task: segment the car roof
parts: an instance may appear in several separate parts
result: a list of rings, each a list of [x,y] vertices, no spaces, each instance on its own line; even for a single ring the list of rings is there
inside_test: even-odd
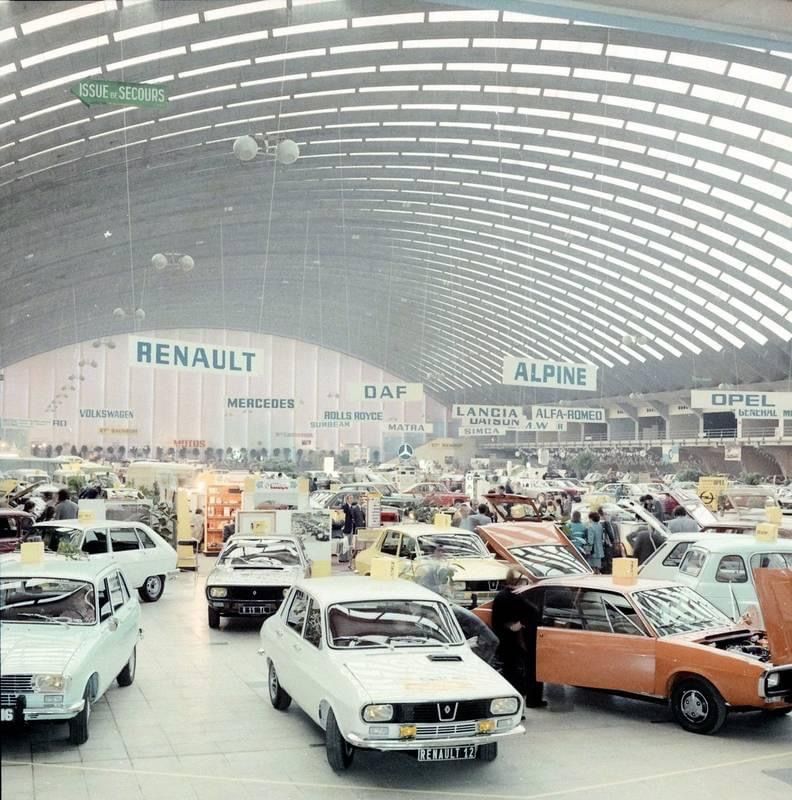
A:
[[[103,575],[106,571],[119,568],[119,564],[109,558],[97,557],[90,558],[86,557],[73,558],[53,553],[45,553],[43,559],[37,563],[23,563],[19,551],[0,556],[0,572],[3,578],[32,576],[37,577],[54,577],[94,581]]]
[[[342,576],[338,577],[316,578],[303,578],[295,583],[296,587],[304,590],[325,606],[335,603],[342,602],[373,600],[415,600],[444,601],[440,595],[414,582],[399,579],[393,580],[378,580],[361,576]]]
[[[109,527],[114,528],[123,527],[127,527],[131,525],[137,525],[148,528],[146,524],[138,521],[130,520],[93,520],[65,519],[37,523],[35,527],[67,527],[79,530],[86,530],[98,527]]]
[[[554,586],[569,586],[575,588],[582,588],[594,590],[608,590],[627,594],[644,590],[681,586],[677,582],[665,580],[659,580],[644,578],[637,578],[634,583],[626,584],[615,580],[612,576],[602,575],[576,575],[574,576],[544,579],[535,585],[543,587]]]
[[[748,534],[710,534],[697,539],[694,544],[699,547],[715,553],[742,552],[752,552],[760,550],[792,553],[792,540],[784,539],[778,539],[774,541],[764,541]]]
[[[451,527],[441,527],[428,523],[403,523],[401,524],[387,524],[383,526],[383,530],[393,531],[418,536],[422,535],[439,534],[453,535],[457,534],[476,535],[470,530]]]

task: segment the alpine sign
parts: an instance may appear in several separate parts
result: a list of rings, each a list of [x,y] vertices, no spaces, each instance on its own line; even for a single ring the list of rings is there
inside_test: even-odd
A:
[[[581,363],[571,363],[529,359],[508,356],[503,359],[502,380],[503,385],[530,386],[537,388],[556,388],[580,391],[595,391],[597,387],[597,367],[591,364]]]
[[[167,91],[164,86],[147,84],[88,79],[81,81],[69,90],[85,105],[89,106],[102,104],[156,108],[166,107],[168,103]]]

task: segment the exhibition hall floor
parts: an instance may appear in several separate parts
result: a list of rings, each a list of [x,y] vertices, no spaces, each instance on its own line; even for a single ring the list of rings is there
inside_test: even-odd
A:
[[[66,725],[40,726],[13,738],[3,730],[2,797],[11,800],[239,800],[272,797],[280,799],[381,798],[586,798],[592,800],[695,798],[699,800],[760,797],[764,800],[788,800],[792,791],[792,717],[767,723],[755,715],[733,717],[718,737],[687,735],[672,722],[665,708],[586,692],[549,687],[549,709],[528,712],[527,733],[500,744],[500,757],[493,763],[418,764],[406,756],[358,753],[350,772],[336,776],[326,762],[321,732],[295,706],[286,714],[275,711],[268,701],[263,660],[258,654],[258,624],[242,621],[225,621],[219,631],[207,627],[203,583],[210,561],[201,558],[200,574],[184,573],[169,581],[161,602],[143,606],[144,639],[139,643],[137,677],[131,688],[112,688],[94,708],[88,744],[77,748],[68,745]]]

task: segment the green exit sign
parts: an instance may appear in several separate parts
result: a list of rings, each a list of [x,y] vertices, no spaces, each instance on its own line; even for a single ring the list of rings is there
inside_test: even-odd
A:
[[[88,79],[81,81],[71,88],[71,92],[87,106],[103,104],[160,108],[168,104],[167,92],[164,86],[135,83],[130,83]]]

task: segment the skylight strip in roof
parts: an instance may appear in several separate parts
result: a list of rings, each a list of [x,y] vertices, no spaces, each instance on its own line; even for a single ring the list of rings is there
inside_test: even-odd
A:
[[[313,78],[330,77],[346,75],[371,73],[376,72],[376,66],[364,66],[362,67],[356,67],[336,69],[312,71],[310,76]],[[369,86],[365,88],[369,91]],[[302,78],[306,77],[303,73]],[[275,79],[266,79],[271,80]]]
[[[299,80],[304,80],[308,78],[308,73],[300,73],[298,74],[292,74],[276,76],[246,81],[243,81],[238,85],[244,89],[251,86],[283,83],[288,81]],[[175,96],[170,99],[177,99]]]
[[[231,35],[214,39],[191,43],[189,48],[193,52],[199,52],[222,47],[254,41],[265,40],[269,38],[269,32],[266,30],[254,31],[241,34]]]
[[[285,9],[287,4],[285,0],[259,0],[256,2],[251,2],[228,6],[222,6],[217,8],[204,11],[204,19],[208,22],[243,15],[278,9]]]
[[[57,145],[25,156],[18,157],[18,161],[21,162],[40,156],[81,143],[85,141],[82,137],[81,138]]]
[[[4,96],[0,96],[0,106],[6,103],[16,99],[16,95],[12,93]],[[47,113],[45,112],[37,112],[40,113]],[[19,118],[24,119],[25,117]]]
[[[480,47],[498,49],[536,49],[538,39],[508,38],[497,37],[487,38],[477,37],[472,40],[472,47]]]
[[[774,256],[763,250],[750,244],[744,240],[738,240],[735,246],[735,248],[747,253],[754,258],[766,264],[770,264],[774,260]]]
[[[261,56],[254,59],[256,64],[303,58],[308,58],[326,55],[326,47],[295,51],[287,51],[266,56]],[[332,53],[335,48],[331,48]]]
[[[670,92],[685,94],[690,87],[689,83],[681,81],[661,78],[654,76],[639,74],[635,74],[633,81],[633,85]]]
[[[250,59],[243,59],[235,61],[229,62],[198,68],[182,71],[178,73],[178,78],[183,78],[206,74],[224,70],[237,68],[243,66],[248,66],[251,64]]]
[[[659,49],[648,48],[637,46],[631,46],[611,44],[607,44],[605,51],[606,57],[613,57],[649,61],[657,63],[663,63],[666,59],[667,55],[667,51]]]
[[[17,70],[15,63],[11,62],[4,65],[0,65],[0,77],[9,74],[16,72]]]
[[[673,65],[687,68],[700,70],[720,75],[724,74],[728,65],[726,60],[686,53],[671,51],[667,62]]]
[[[749,174],[745,174],[742,179],[741,183],[762,193],[767,194],[777,199],[781,199],[785,195],[787,191],[786,187],[782,187],[755,177]]]
[[[764,346],[768,341],[767,337],[760,333],[743,321],[737,322],[737,329],[741,331],[760,345]]]
[[[107,35],[103,35],[40,53],[29,57],[21,59],[20,63],[23,69],[65,56],[70,55],[87,50],[101,47],[109,44],[109,39]]]
[[[176,136],[180,136],[205,130],[211,129],[212,125],[203,126],[180,130],[151,137],[151,141],[159,140]]]
[[[273,38],[292,36],[345,29],[348,27],[348,21],[345,17],[340,19],[328,20],[318,22],[292,25],[281,27],[273,28],[272,33]]]
[[[745,106],[747,110],[787,122],[792,122],[792,107],[764,100],[754,97],[750,97]]]
[[[519,74],[527,74],[548,75],[564,77],[568,77],[571,73],[571,68],[567,67],[555,66],[536,64],[521,64],[515,63],[511,65],[511,72]]]
[[[8,41],[17,38],[16,32],[14,27],[9,27],[4,29],[0,29],[0,42]]]
[[[341,54],[387,50],[394,50],[398,49],[398,42],[374,42],[370,43],[366,43],[350,45],[334,46],[330,48],[330,54]],[[379,69],[384,70],[385,65],[381,65]]]
[[[90,118],[85,117],[80,119],[67,123],[48,129],[37,131],[27,136],[19,138],[19,142],[23,142],[61,130],[90,121]]]
[[[598,94],[594,93],[554,89],[543,89],[543,96],[547,98],[554,98],[581,101],[582,102],[599,102],[600,98]]]
[[[578,67],[573,69],[573,77],[582,79],[595,80],[611,83],[629,83],[632,77],[632,74],[613,71]]]
[[[788,76],[786,74],[734,62],[731,65],[728,71],[729,77],[749,81],[764,86],[768,86],[776,89],[780,89],[786,81]]]
[[[692,84],[690,95],[707,101],[720,103],[738,108],[742,107],[746,99],[746,95],[715,88],[710,86],[705,86],[697,84]]]
[[[785,341],[792,339],[792,332],[778,324],[771,319],[763,315],[759,320],[760,324]]]
[[[486,72],[503,73],[508,72],[509,64],[499,63],[473,62],[449,62],[446,66],[447,71],[477,71]]]
[[[112,72],[116,70],[136,65],[178,56],[185,55],[187,51],[185,45],[173,48],[149,53],[115,62],[107,63],[106,68],[107,72]]]
[[[469,40],[466,38],[428,38],[424,39],[418,39],[402,40],[402,49],[418,49],[463,48],[467,48]]]
[[[413,63],[411,64],[382,64],[380,67],[380,72],[388,72],[411,71],[419,72],[432,71],[442,71],[444,66],[442,63]]]
[[[572,119],[583,123],[608,127],[623,128],[625,124],[624,120],[616,118],[612,118],[600,115],[595,115],[580,113],[573,113]]]
[[[354,18],[352,20],[352,27],[355,28],[380,26],[410,24],[421,24],[424,20],[424,12],[407,12],[396,14],[367,16]]]
[[[783,213],[774,208],[769,207],[760,203],[756,203],[754,207],[753,211],[771,220],[777,224],[788,230],[792,230],[792,216]],[[764,236],[769,242],[769,237],[774,234],[769,232]],[[790,249],[790,242],[787,243],[784,249]]]
[[[125,126],[125,127],[102,132],[89,136],[88,139],[92,140],[111,135],[123,134],[125,131],[129,131],[137,128],[154,124],[155,120],[146,120],[141,122]]]
[[[761,132],[761,128],[740,122],[735,119],[731,119],[718,116],[712,116],[709,122],[709,126],[713,128],[722,130],[748,138],[756,140]]]
[[[435,11],[429,12],[428,19],[429,23],[456,22],[497,22],[499,14],[498,10],[455,10],[453,11]]]
[[[727,149],[727,155],[737,159],[742,160],[768,170],[772,168],[774,162],[771,158],[764,156],[759,153],[730,145]]]
[[[177,95],[170,95],[168,100],[174,101],[191,97],[220,92],[226,92],[237,88],[237,84],[233,83],[227,85],[211,87],[204,89],[198,90]]]
[[[98,0],[98,2],[87,3],[77,6],[72,6],[63,11],[39,17],[24,23],[20,25],[22,32],[26,35],[50,28],[96,15],[105,13],[107,9],[104,0]]]
[[[522,95],[537,96],[542,92],[539,88],[531,87],[505,86],[507,85],[500,86],[491,84],[484,85],[483,91],[486,93],[495,93],[499,94],[506,93],[510,93]]]
[[[654,102],[616,95],[603,94],[601,99],[603,104],[608,105],[630,108],[651,113],[653,112],[656,104]]]
[[[114,41],[119,42],[145,35],[156,33],[161,33],[165,31],[200,23],[200,18],[198,14],[190,14],[177,17],[161,19],[154,23],[147,24],[119,31],[113,33],[113,37]]]
[[[97,67],[57,78],[46,82],[22,89],[20,93],[23,97],[70,83],[74,83],[84,78],[101,74],[101,68]],[[25,115],[28,118],[32,115]]]

